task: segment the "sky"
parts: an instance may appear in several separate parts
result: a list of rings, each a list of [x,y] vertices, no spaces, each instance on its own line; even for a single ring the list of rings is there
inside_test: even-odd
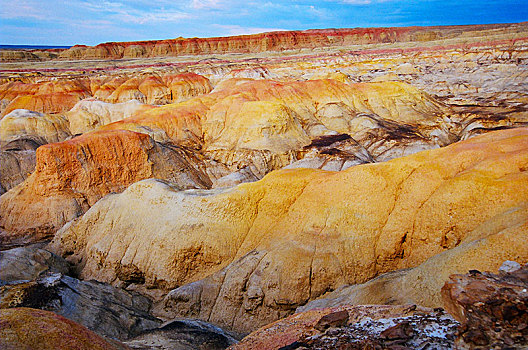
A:
[[[326,0],[316,1],[294,0],[289,1],[213,0],[72,0],[68,1],[54,0],[0,0],[0,45],[72,45],[77,44],[94,45],[105,42],[167,39],[179,37],[206,37],[248,34],[280,30],[300,30],[322,28],[345,28],[391,26],[506,23],[528,21],[528,0]]]

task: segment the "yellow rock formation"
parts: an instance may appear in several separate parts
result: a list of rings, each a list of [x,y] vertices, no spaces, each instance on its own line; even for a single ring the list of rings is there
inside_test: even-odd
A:
[[[62,141],[71,136],[68,120],[62,116],[45,114],[34,112],[27,110],[19,109],[13,111],[2,118],[0,122],[0,142],[3,144],[22,138],[34,139],[37,143],[44,144]]]
[[[79,102],[68,112],[65,115],[69,122],[69,127],[72,134],[81,134],[95,129],[101,126],[130,117],[140,112],[153,108],[143,104],[136,100],[131,100],[126,102],[113,104],[100,101],[93,98],[89,98]]]
[[[353,304],[406,304],[411,303],[431,307],[442,307],[443,303],[440,290],[451,274],[467,273],[471,269],[496,272],[503,262],[507,260],[523,262],[528,262],[528,251],[526,246],[528,227],[528,208],[526,202],[492,218],[476,228],[468,234],[465,242],[456,247],[436,255],[414,268],[387,273],[365,283],[341,288],[301,307],[296,311],[303,311],[317,308]]]
[[[65,255],[74,263],[79,263],[81,276],[119,284],[128,282],[127,273],[144,276],[146,287],[173,288],[189,282],[195,283],[176,289],[166,302],[175,304],[175,312],[200,317],[238,331],[245,332],[289,314],[298,306],[342,285],[364,282],[384,272],[416,266],[437,254],[465,243],[485,238],[486,228],[500,222],[508,227],[507,212],[523,206],[528,196],[528,178],[525,171],[528,165],[528,127],[490,133],[445,147],[377,164],[356,166],[337,173],[304,169],[283,170],[271,173],[260,181],[223,190],[203,191],[199,190],[177,191],[167,184],[154,180],[140,181],[121,194],[109,196],[95,205],[82,217],[58,232],[51,246],[55,252]],[[514,249],[528,251],[522,240]],[[491,240],[501,241],[498,235]],[[241,308],[247,312],[237,312]]]

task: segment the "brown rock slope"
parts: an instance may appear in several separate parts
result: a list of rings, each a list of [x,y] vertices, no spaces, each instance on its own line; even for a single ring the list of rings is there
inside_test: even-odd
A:
[[[370,305],[352,306],[348,305],[343,307],[313,310],[293,315],[265,326],[250,334],[239,343],[230,347],[231,350],[257,349],[262,350],[297,349],[349,349],[353,350],[368,349],[419,349],[424,347],[445,350],[454,348],[454,336],[458,323],[451,317],[442,312],[410,305],[399,305],[395,306],[381,305]]]
[[[0,312],[0,347],[5,350],[26,349],[34,349],[38,350],[55,349],[81,350],[94,349],[106,350],[121,349],[127,349],[129,348],[117,342],[109,341],[80,325],[63,317],[48,311],[26,308],[15,308],[13,309],[2,309]]]
[[[23,240],[38,240],[52,233],[70,220],[81,214],[107,193],[121,191],[134,182],[147,178],[154,177],[167,179],[180,189],[210,187],[209,178],[201,171],[201,161],[189,152],[176,147],[162,145],[152,140],[149,135],[121,130],[109,132],[91,133],[64,142],[45,145],[37,149],[36,170],[26,181],[0,197],[1,214],[0,225],[4,231],[0,236],[3,243],[19,238]]]
[[[526,260],[526,243],[521,238],[526,231],[522,226],[511,226],[507,213],[525,205],[528,195],[527,176],[528,128],[520,128],[489,133],[436,150],[428,151],[378,164],[356,166],[341,172],[332,172],[303,169],[276,171],[258,182],[223,190],[203,191],[176,191],[166,184],[155,180],[138,182],[121,194],[109,196],[95,205],[82,217],[59,231],[52,243],[52,249],[76,263],[83,278],[94,278],[116,284],[132,283],[139,274],[147,287],[168,289],[185,285],[169,293],[163,304],[167,315],[177,314],[202,318],[240,332],[247,332],[291,313],[298,306],[342,285],[364,282],[383,272],[415,266],[432,256],[467,242],[495,234],[506,228],[514,244],[505,247]]]
[[[498,275],[472,270],[468,275],[453,275],[442,289],[442,294],[447,310],[461,322],[463,326],[459,329],[457,343],[459,348],[470,349],[510,348],[521,349],[528,347],[528,314],[527,310],[528,300],[528,265],[508,273],[501,271]]]

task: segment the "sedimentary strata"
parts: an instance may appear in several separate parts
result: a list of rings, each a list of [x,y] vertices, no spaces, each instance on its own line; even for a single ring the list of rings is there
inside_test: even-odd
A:
[[[403,42],[422,42],[451,39],[459,37],[463,32],[465,41],[473,37],[481,38],[487,35],[496,35],[502,32],[509,33],[522,32],[525,28],[525,24],[515,24],[511,25],[452,26],[440,27],[375,28],[337,29],[310,30],[302,31],[274,32],[251,35],[211,38],[180,38],[169,40],[120,43],[106,43],[91,47],[81,46],[75,46],[62,52],[59,57],[70,59],[110,59],[186,55],[259,52],[306,49],[365,44]]]

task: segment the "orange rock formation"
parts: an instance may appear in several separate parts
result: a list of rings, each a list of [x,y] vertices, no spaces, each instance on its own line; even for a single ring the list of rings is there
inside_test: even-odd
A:
[[[61,51],[2,52],[2,60],[32,60],[3,64],[0,77],[0,249],[52,238],[49,249],[68,258],[81,278],[95,279],[154,297],[156,315],[170,319],[180,316],[198,318],[243,334],[300,310],[327,318],[313,308],[368,303],[412,303],[434,307],[441,306],[439,289],[451,273],[463,273],[473,268],[495,271],[505,259],[528,263],[527,237],[528,207],[528,156],[527,23],[501,25],[324,30],[268,33],[238,37],[104,44]],[[60,54],[64,60],[41,63]],[[385,312],[383,307],[373,307],[376,314]],[[148,343],[157,331],[142,339]],[[287,328],[283,336],[295,338]],[[283,329],[281,322],[270,327]]]
[[[98,200],[108,193],[121,191],[134,182],[151,177],[165,178],[181,188],[199,188],[210,187],[209,179],[202,171],[199,158],[184,150],[156,143],[148,135],[122,130],[91,133],[64,142],[45,145],[37,149],[36,170],[27,180],[0,198],[0,205],[2,209],[0,224],[4,230],[14,235],[10,238],[4,234],[1,238],[9,240],[22,234],[25,238],[42,239],[85,211]]]
[[[125,75],[114,76],[108,75],[88,77],[79,77],[56,79],[35,79],[27,81],[10,81],[0,85],[0,99],[9,102],[1,113],[5,115],[16,109],[27,109],[33,111],[47,113],[60,113],[69,111],[78,101],[92,96],[102,101],[116,103],[129,101],[134,99],[144,103],[155,104],[164,104],[182,101],[201,94],[208,93],[212,88],[207,78],[193,73],[185,73],[181,74],[169,74],[163,75],[151,74],[129,77]]]

